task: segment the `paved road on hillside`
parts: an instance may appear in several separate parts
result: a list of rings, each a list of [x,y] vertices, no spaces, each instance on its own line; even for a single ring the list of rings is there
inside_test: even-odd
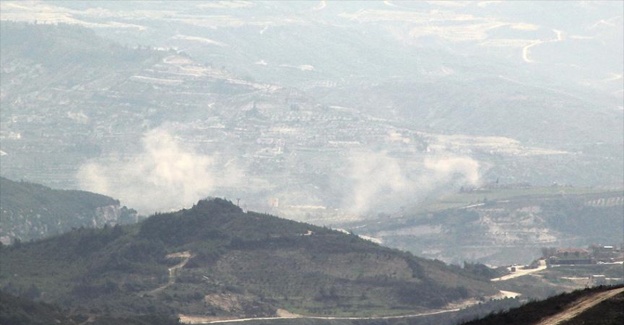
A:
[[[560,324],[577,316],[586,310],[594,306],[623,292],[624,292],[624,287],[596,293],[587,297],[581,298],[573,303],[569,308],[564,311],[560,313],[547,318],[534,325],[553,325]]]

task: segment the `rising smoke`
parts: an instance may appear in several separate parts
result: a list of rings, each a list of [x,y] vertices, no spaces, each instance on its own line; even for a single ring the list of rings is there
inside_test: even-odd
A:
[[[216,188],[226,186],[236,186],[239,181],[239,171],[231,162],[225,167],[220,162],[219,155],[205,155],[197,153],[193,148],[186,148],[164,127],[147,132],[142,139],[142,151],[129,159],[110,158],[103,161],[92,162],[82,166],[77,175],[83,189],[108,195],[122,200],[124,204],[136,209],[142,213],[149,213],[157,211],[168,211],[190,206],[197,201],[210,195]]]
[[[480,180],[480,166],[477,161],[469,157],[446,154],[440,154],[425,156],[418,160],[400,159],[391,156],[386,152],[359,151],[351,154],[348,160],[349,170],[348,180],[351,182],[350,191],[344,196],[343,209],[353,215],[362,216],[375,212],[384,211],[393,211],[401,206],[417,203],[429,195],[444,190],[451,190],[463,185],[477,186]]]
[[[208,196],[222,196],[224,188],[234,189],[234,193],[256,196],[276,195],[249,183],[243,187],[242,175],[254,174],[240,167],[231,159],[225,163],[227,157],[216,154],[206,155],[198,153],[195,148],[187,147],[166,128],[162,127],[148,132],[142,137],[142,150],[131,158],[109,158],[88,163],[81,167],[77,176],[83,189],[108,195],[120,199],[122,203],[144,214],[160,211],[175,210],[190,206],[199,200]],[[369,150],[349,152],[346,162],[347,170],[333,172],[334,184],[341,184],[333,188],[317,188],[318,191],[328,191],[341,198],[341,210],[352,216],[363,216],[378,212],[396,211],[399,207],[416,203],[431,194],[465,185],[478,185],[480,165],[477,161],[469,157],[438,153],[414,159],[396,158],[387,153]],[[289,193],[280,198],[297,204],[300,200],[291,197],[294,193]],[[263,184],[271,175],[256,175],[254,179]],[[319,193],[307,193],[309,198]],[[296,219],[302,216],[291,216]]]

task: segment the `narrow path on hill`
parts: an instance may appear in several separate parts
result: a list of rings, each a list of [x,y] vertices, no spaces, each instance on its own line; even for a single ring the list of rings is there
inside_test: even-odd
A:
[[[577,316],[586,310],[593,307],[598,304],[619,294],[624,292],[624,287],[606,291],[593,294],[579,299],[570,305],[567,309],[562,312],[542,320],[535,325],[554,325],[562,323]]]
[[[147,292],[146,295],[152,295],[158,293],[170,286],[174,284],[176,279],[177,271],[185,266],[188,262],[192,256],[191,251],[185,251],[183,252],[174,253],[166,255],[165,259],[180,258],[184,258],[181,262],[169,268],[168,269],[168,280],[167,284]]]

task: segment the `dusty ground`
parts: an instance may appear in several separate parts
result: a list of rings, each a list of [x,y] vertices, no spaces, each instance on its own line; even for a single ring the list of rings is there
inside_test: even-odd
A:
[[[494,282],[499,281],[504,281],[522,276],[523,276],[541,271],[546,269],[547,267],[544,261],[542,259],[540,262],[540,266],[534,269],[518,269],[514,272],[510,274],[506,275],[502,277],[492,279],[490,280]]]

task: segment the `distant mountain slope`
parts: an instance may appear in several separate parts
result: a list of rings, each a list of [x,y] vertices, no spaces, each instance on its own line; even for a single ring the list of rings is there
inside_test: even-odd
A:
[[[456,70],[464,70],[455,75],[442,78],[429,78],[422,80],[412,80],[408,78],[399,78],[373,85],[323,90],[319,93],[327,92],[329,97],[323,100],[346,106],[358,102],[362,111],[379,118],[403,118],[418,130],[448,134],[463,134],[479,136],[497,135],[516,139],[525,143],[572,151],[583,151],[595,156],[608,153],[622,155],[615,145],[621,145],[621,136],[624,131],[623,113],[611,99],[599,96],[586,89],[578,90],[557,89],[534,82],[522,81],[501,75],[474,75],[470,68],[459,66]],[[484,64],[483,69],[488,69]]]
[[[620,245],[624,226],[624,193],[620,190],[609,190],[555,186],[545,187],[505,188],[501,186],[461,192],[404,211],[402,217],[383,216],[383,222],[361,222],[342,225],[347,229],[356,229],[359,234],[379,239],[386,245],[408,250],[419,255],[455,263],[471,260],[494,265],[502,265],[518,263],[529,263],[540,256],[542,247],[574,247],[585,248],[593,244]]]
[[[522,48],[554,37],[566,26],[526,25],[506,16],[522,4],[493,2],[486,10],[472,2],[438,12],[441,3],[392,6],[391,2],[336,2],[317,12],[305,3],[248,3],[235,5],[190,3],[188,8],[169,1],[153,7],[143,3],[71,3],[45,3],[56,15],[84,25],[2,22],[1,65],[2,176],[17,179],[27,174],[30,180],[61,188],[82,188],[115,196],[137,209],[168,211],[186,206],[209,194],[241,197],[248,208],[306,220],[369,216],[470,183],[498,179],[544,185],[559,183],[621,186],[623,166],[621,100],[584,83],[617,84],[618,76],[603,71],[590,78],[573,68],[537,61],[537,49],[551,45],[532,46],[533,64],[522,60]],[[172,148],[150,142],[154,134],[166,134],[182,152],[189,152],[190,172],[168,173],[166,179],[149,168],[135,168],[139,160],[149,167],[163,161],[156,153]],[[9,1],[3,3],[3,19],[38,16],[39,12]],[[599,43],[600,30],[589,31],[584,24],[580,30],[597,39],[583,45],[602,54],[619,52],[607,50],[611,37]],[[609,55],[583,63],[620,67]],[[578,13],[592,10],[579,8],[573,10],[585,25],[595,19]],[[376,166],[388,166],[377,173],[381,179],[366,183]],[[211,181],[199,182],[200,177],[183,177],[204,170]],[[161,186],[151,193],[142,193],[146,181]],[[514,59],[499,55],[498,45],[515,54]],[[613,10],[599,5],[595,18]],[[614,20],[608,30],[617,31],[620,21]],[[430,17],[441,24],[430,31]],[[453,161],[452,168],[440,168],[445,160]],[[173,195],[191,199],[180,205]],[[466,40],[444,40],[451,34]],[[580,44],[570,36],[564,43]],[[524,13],[523,19],[536,18]]]
[[[38,239],[60,234],[79,227],[100,227],[107,224],[130,223],[138,221],[136,211],[121,206],[119,201],[103,195],[83,191],[57,190],[33,183],[23,182],[16,182],[0,176],[0,209],[2,224],[0,231],[0,237],[4,244],[18,240],[23,241]]]
[[[624,309],[621,308],[624,297],[624,291],[622,287],[617,288],[609,287],[597,287],[595,288],[575,291],[558,295],[542,301],[531,302],[517,308],[512,309],[506,312],[492,314],[481,319],[467,322],[463,325],[481,325],[498,324],[521,325],[534,324],[538,325],[563,324],[569,325],[586,324],[593,324],[612,325],[621,324],[624,320]]]
[[[245,212],[228,201],[216,199],[200,202],[192,208],[173,213],[157,214],[137,225],[108,227],[104,229],[80,229],[55,238],[1,249],[3,267],[0,271],[0,284],[9,292],[23,292],[33,285],[44,301],[56,301],[67,307],[80,307],[98,310],[114,310],[122,314],[153,313],[176,313],[206,317],[251,317],[275,315],[277,309],[285,309],[295,313],[331,315],[375,315],[410,313],[444,307],[451,302],[471,297],[485,297],[497,292],[490,283],[457,269],[452,269],[440,262],[426,260],[336,231],[252,212]]]
[[[78,63],[88,65],[92,62],[103,60],[115,61],[122,47],[116,47],[114,42],[104,40],[96,35],[93,30],[63,23],[57,24],[43,24],[35,22],[19,22],[3,20],[0,24],[2,26],[3,48],[5,54],[12,54],[16,56],[25,56],[46,65],[50,65],[54,61],[61,61],[65,64],[70,63]],[[38,42],[42,47],[36,49],[33,45]],[[109,53],[102,52],[108,49]],[[80,56],[77,52],[84,53]]]

